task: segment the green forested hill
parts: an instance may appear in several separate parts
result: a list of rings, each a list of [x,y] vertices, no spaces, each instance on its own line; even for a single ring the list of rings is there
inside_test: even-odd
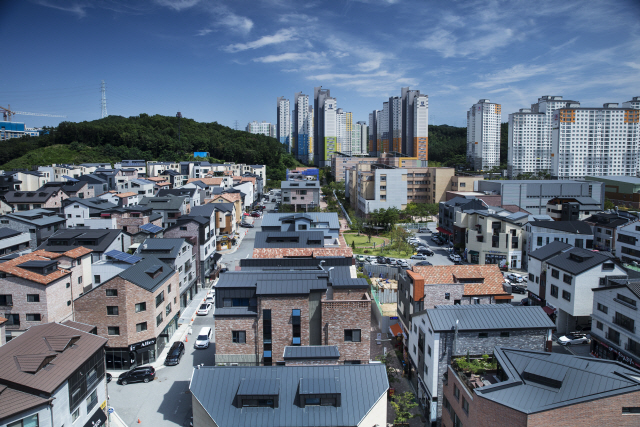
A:
[[[433,161],[441,163],[445,166],[453,166],[459,164],[466,164],[466,127],[456,127],[445,125],[429,125],[428,154],[429,161]],[[500,163],[506,168],[508,143],[508,123],[501,123]]]
[[[262,135],[257,135],[242,131],[237,131],[217,123],[200,123],[183,117],[180,121],[180,142],[178,138],[178,119],[174,117],[142,114],[134,117],[109,116],[103,119],[81,123],[63,122],[56,128],[48,128],[49,134],[37,137],[25,137],[21,139],[4,142],[0,147],[0,167],[6,170],[16,168],[28,168],[34,165],[50,164],[52,158],[70,162],[78,160],[84,162],[129,159],[180,161],[192,159],[194,151],[208,151],[212,159],[218,159],[230,162],[267,165],[267,173],[270,179],[284,179],[285,169],[299,164],[284,149],[276,139]]]

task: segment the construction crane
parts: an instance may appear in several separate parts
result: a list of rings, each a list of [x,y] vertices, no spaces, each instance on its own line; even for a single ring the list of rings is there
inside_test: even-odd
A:
[[[34,116],[53,117],[57,117],[66,118],[66,115],[61,115],[42,113],[37,113],[17,111],[13,111],[10,109],[10,105],[6,108],[0,106],[0,110],[2,110],[3,116],[4,121],[12,122],[12,115],[29,115]]]

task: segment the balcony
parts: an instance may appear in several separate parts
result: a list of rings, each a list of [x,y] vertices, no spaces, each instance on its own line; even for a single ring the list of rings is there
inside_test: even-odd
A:
[[[611,334],[607,332],[606,334],[605,332],[605,338],[611,342],[619,346],[620,344],[620,338],[619,334]]]
[[[497,361],[493,356],[485,355],[480,356],[464,356],[453,359],[451,366],[452,370],[456,373],[461,383],[465,385],[470,392],[475,389],[483,387],[486,385],[495,384],[501,382],[500,375],[500,370],[498,366]]]

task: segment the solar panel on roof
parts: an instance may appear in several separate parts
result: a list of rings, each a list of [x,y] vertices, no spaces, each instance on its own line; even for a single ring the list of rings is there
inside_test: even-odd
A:
[[[134,264],[142,259],[142,258],[134,255],[130,255],[126,253],[119,251],[115,250],[111,250],[111,251],[105,253],[106,256],[131,264]]]
[[[162,227],[155,225],[151,223],[148,223],[141,226],[139,227],[142,229],[151,233],[155,233],[161,231],[162,229]]]

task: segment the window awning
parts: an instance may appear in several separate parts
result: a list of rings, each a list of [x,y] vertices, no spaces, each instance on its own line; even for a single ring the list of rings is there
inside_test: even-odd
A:
[[[554,312],[556,311],[552,308],[547,306],[543,306],[545,307],[542,307],[543,311],[549,315],[556,313]]]
[[[437,230],[442,233],[448,235],[452,235],[453,233],[441,227],[437,227]]]
[[[514,298],[513,295],[496,295],[495,294],[494,299],[499,300],[509,300]]]
[[[471,255],[479,255],[479,252],[477,251],[469,250],[468,254],[469,253]]]
[[[403,333],[402,328],[400,324],[396,323],[396,324],[390,326],[389,329],[391,334],[396,337],[399,336],[404,336],[406,339],[406,335]]]

